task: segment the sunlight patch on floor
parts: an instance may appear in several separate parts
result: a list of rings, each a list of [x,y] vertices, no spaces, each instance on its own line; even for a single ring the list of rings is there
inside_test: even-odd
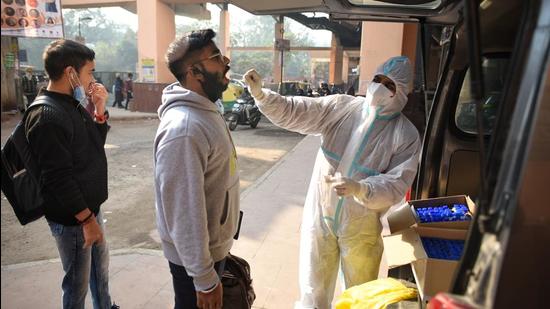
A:
[[[238,157],[246,157],[252,159],[268,161],[273,162],[279,160],[283,155],[287,153],[287,150],[275,149],[261,149],[260,152],[258,148],[240,147],[236,147]]]

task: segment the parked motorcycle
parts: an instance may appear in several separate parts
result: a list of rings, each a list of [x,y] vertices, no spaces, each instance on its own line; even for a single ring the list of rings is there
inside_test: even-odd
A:
[[[234,105],[230,114],[227,118],[229,129],[232,131],[236,129],[237,125],[249,125],[253,128],[256,128],[261,118],[261,113],[258,108],[255,104],[253,97],[245,91],[241,97],[239,97]]]

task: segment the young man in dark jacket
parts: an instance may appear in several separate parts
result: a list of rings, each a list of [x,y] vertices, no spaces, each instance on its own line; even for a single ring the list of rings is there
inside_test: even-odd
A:
[[[100,207],[107,198],[107,163],[104,147],[107,131],[105,105],[108,95],[104,87],[93,79],[95,53],[85,45],[69,40],[58,40],[51,43],[45,50],[43,56],[45,69],[50,79],[47,89],[42,89],[37,100],[46,99],[53,103],[54,107],[48,106],[31,107],[25,125],[27,138],[40,170],[40,182],[46,202],[45,215],[56,242],[65,274],[62,282],[63,298],[63,308],[83,308],[89,283],[91,289],[94,308],[117,308],[111,301],[108,285],[108,275],[109,255],[104,236]],[[93,117],[85,110],[86,104],[93,104],[95,108]]]

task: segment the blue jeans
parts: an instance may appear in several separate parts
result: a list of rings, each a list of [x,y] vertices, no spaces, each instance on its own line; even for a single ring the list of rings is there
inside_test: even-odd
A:
[[[63,309],[79,309],[84,308],[86,296],[89,284],[92,295],[94,309],[106,309],[111,308],[111,300],[109,292],[108,282],[109,255],[106,240],[99,244],[95,243],[91,248],[83,249],[84,240],[83,231],[81,226],[66,226],[47,220],[56,242],[65,274],[62,281],[63,299]],[[102,216],[100,211],[96,219],[104,231]]]

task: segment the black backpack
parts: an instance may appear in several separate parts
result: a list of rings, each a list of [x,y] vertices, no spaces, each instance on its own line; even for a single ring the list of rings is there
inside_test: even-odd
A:
[[[20,223],[23,225],[41,218],[44,214],[44,204],[45,202],[39,182],[39,176],[40,170],[30,148],[25,131],[25,122],[29,111],[39,106],[47,105],[59,112],[63,112],[60,107],[56,106],[53,100],[46,96],[39,96],[24,113],[23,118],[17,125],[11,135],[6,141],[1,151],[1,189],[4,194],[11,205]]]

